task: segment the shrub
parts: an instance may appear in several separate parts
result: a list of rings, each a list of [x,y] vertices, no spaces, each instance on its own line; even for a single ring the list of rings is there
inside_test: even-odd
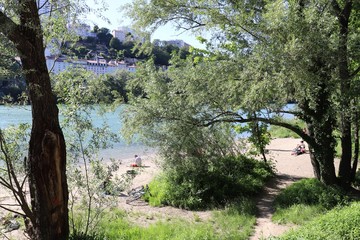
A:
[[[316,179],[303,179],[293,184],[289,187],[285,189],[276,197],[275,202],[275,208],[284,208],[289,207],[295,204],[316,205],[320,205],[326,209],[330,209],[338,205],[347,203],[349,199],[345,195],[340,189],[332,186],[326,186]]]
[[[220,159],[200,163],[191,159],[187,159],[188,162],[184,163],[177,167],[166,171],[164,175],[159,179],[155,180],[149,187],[152,195],[149,199],[149,201],[190,209],[202,209],[214,206],[220,206],[239,198],[247,198],[253,196],[260,191],[266,180],[273,176],[273,172],[270,166],[263,162],[247,158],[242,155],[237,157],[227,157]]]
[[[292,240],[293,239],[321,240],[354,239],[360,239],[360,232],[359,228],[360,222],[360,203],[357,202],[350,205],[341,209],[340,208],[336,208],[330,211],[326,214],[319,217],[309,222],[303,226],[295,230],[292,230],[286,234],[276,239]]]

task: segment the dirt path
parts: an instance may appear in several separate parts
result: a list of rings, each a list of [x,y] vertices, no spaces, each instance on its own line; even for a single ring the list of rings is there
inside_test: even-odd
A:
[[[261,194],[257,202],[257,207],[259,212],[257,217],[254,235],[249,239],[252,240],[265,239],[272,236],[276,236],[280,235],[291,228],[291,226],[280,225],[272,222],[271,218],[274,211],[273,206],[274,197],[279,193],[281,189],[285,188],[294,182],[304,178],[313,177],[313,172],[310,160],[309,154],[306,154],[298,156],[291,155],[291,151],[297,144],[300,140],[298,139],[274,139],[268,147],[269,151],[269,157],[274,161],[277,177],[265,187],[263,194]]]

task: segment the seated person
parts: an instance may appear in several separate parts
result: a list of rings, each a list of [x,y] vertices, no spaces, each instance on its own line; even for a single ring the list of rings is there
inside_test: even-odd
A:
[[[302,154],[306,152],[305,147],[304,141],[302,140],[296,147],[293,151],[292,155],[298,155]]]
[[[135,162],[130,164],[131,167],[140,167],[142,164],[142,159],[137,155],[135,155]]]

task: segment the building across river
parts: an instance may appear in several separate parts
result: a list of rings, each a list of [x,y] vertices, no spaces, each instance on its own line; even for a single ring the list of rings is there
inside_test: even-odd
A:
[[[91,71],[98,75],[107,74],[111,74],[118,70],[123,70],[131,72],[136,72],[136,67],[134,63],[130,61],[122,61],[110,60],[108,61],[102,57],[96,56],[93,60],[81,59],[71,59],[66,57],[62,57],[46,56],[46,63],[49,70],[56,74],[57,74],[69,68],[81,68],[86,70]]]

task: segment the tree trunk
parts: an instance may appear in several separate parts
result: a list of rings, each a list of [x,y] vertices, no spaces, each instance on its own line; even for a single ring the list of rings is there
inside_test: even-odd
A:
[[[348,1],[345,5],[343,9],[340,9],[338,4],[332,3],[336,12],[339,24],[339,36],[338,59],[339,74],[340,80],[341,104],[341,142],[342,152],[341,159],[339,167],[339,178],[344,186],[346,187],[350,186],[351,174],[352,147],[351,130],[351,115],[350,117],[351,101],[350,94],[351,84],[348,63],[347,43],[348,39],[348,27],[350,15],[352,7],[351,1]]]
[[[359,113],[357,110],[354,115],[355,115],[354,120],[354,150],[353,163],[351,171],[351,177],[350,179],[352,183],[355,179],[356,172],[357,170],[359,154],[360,143],[359,142],[359,130],[360,132],[359,125],[360,125],[359,120]]]
[[[33,239],[66,239],[69,233],[68,222],[68,194],[66,176],[66,154],[65,141],[58,120],[58,111],[54,97],[51,92],[49,75],[41,62],[34,59],[29,62],[30,69],[43,69],[46,71],[38,74],[31,71],[26,77],[30,84],[36,87],[30,87],[29,92],[32,108],[32,127],[29,150],[28,167],[30,190],[34,215],[36,219],[32,222],[33,228]]]
[[[52,93],[49,75],[44,54],[43,38],[37,6],[35,0],[19,0],[19,15],[20,23],[17,24],[3,14],[0,15],[8,28],[3,30],[6,36],[15,44],[21,59],[23,69],[29,92],[29,96],[32,107],[32,127],[28,154],[27,169],[33,215],[26,223],[31,239],[48,240],[67,239],[69,234],[68,215],[68,195],[66,175],[66,150],[64,137],[59,124],[58,115],[58,110],[55,99]]]
[[[324,133],[317,134],[316,139],[317,144],[314,146],[312,146],[313,150],[311,154],[311,161],[315,163],[316,167],[314,170],[315,174],[320,173],[320,180],[327,185],[331,185],[338,184],[338,180],[336,176],[334,162],[334,140],[330,132],[324,129]]]
[[[320,165],[316,158],[316,156],[314,155],[312,147],[309,147],[309,150],[311,162],[313,169],[314,177],[318,179],[319,180],[321,180],[320,167]]]
[[[333,131],[335,122],[334,115],[329,107],[330,103],[329,101],[330,97],[329,90],[327,87],[326,81],[329,77],[325,71],[317,71],[323,68],[323,64],[322,61],[315,61],[316,67],[310,70],[320,74],[322,81],[318,83],[317,102],[314,108],[310,106],[309,102],[306,101],[298,105],[306,113],[302,116],[307,125],[307,137],[312,140],[308,143],[309,145],[310,155],[315,177],[328,185],[339,184],[336,176],[334,163],[335,141],[332,131]]]

